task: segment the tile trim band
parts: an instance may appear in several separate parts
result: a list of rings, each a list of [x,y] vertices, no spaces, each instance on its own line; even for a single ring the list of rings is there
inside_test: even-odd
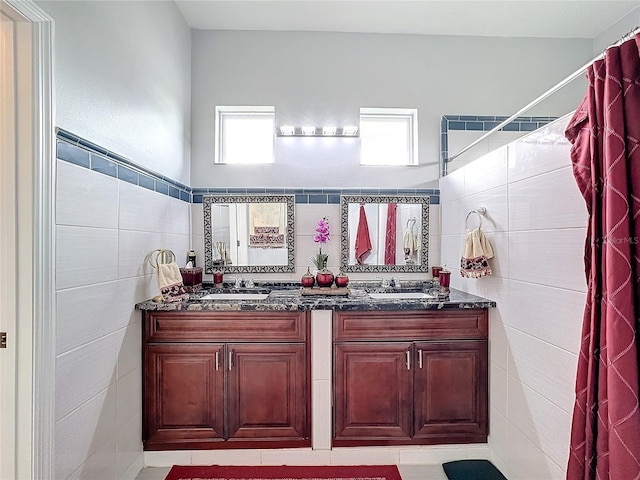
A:
[[[449,157],[448,146],[448,131],[490,131],[508,118],[507,116],[469,115],[444,115],[441,117],[440,146],[441,170],[441,176],[446,176],[448,172],[448,161]],[[560,117],[542,116],[520,116],[500,129],[499,131],[510,131],[531,132],[559,118]]]

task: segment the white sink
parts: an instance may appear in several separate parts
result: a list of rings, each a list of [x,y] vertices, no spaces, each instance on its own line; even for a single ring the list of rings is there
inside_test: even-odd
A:
[[[368,294],[371,298],[376,299],[423,299],[436,298],[429,294],[422,292],[390,292],[388,293],[370,293]]]
[[[210,294],[200,297],[200,300],[263,300],[267,298],[269,294],[267,293],[213,293],[215,294]]]

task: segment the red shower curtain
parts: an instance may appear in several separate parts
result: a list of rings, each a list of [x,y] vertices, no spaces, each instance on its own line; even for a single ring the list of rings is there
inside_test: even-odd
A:
[[[588,291],[583,323],[581,351],[579,355],[567,479],[627,480],[640,478],[640,433],[638,348],[640,308],[640,33],[634,39],[607,50],[604,59],[595,62],[587,70],[588,91],[566,130],[566,136],[573,144],[571,154],[575,178],[586,202],[589,215],[585,256]]]

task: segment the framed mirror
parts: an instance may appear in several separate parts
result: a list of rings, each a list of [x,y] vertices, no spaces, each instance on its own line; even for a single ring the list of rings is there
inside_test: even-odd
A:
[[[428,271],[429,213],[429,196],[411,196],[343,195],[341,199],[341,268],[347,272],[417,272]]]
[[[218,269],[228,273],[261,273],[294,272],[294,195],[203,195],[205,273],[212,273]]]

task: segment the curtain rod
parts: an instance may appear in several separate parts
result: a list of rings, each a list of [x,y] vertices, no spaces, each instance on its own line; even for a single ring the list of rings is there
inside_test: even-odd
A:
[[[604,57],[607,49],[620,44],[633,37],[636,33],[640,32],[640,26],[637,26],[622,37],[616,42],[608,47],[599,55],[595,57],[582,67],[529,103],[515,113],[454,155],[448,157],[446,163],[449,163],[481,142],[488,137],[508,124],[519,116],[544,100],[585,72],[590,65]]]

